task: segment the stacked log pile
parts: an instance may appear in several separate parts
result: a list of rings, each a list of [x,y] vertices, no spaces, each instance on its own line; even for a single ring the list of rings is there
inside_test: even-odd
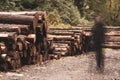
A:
[[[106,38],[105,42],[104,47],[113,48],[115,48],[120,49],[120,26],[106,26],[106,29],[105,38],[106,36],[105,40]]]
[[[103,27],[105,28],[105,43],[103,43],[103,47],[105,48],[109,48],[118,49],[120,48],[120,26],[107,26]],[[92,33],[92,26],[82,26],[78,27],[74,27],[74,28],[78,29],[76,28],[81,29],[83,30],[85,35],[86,35],[87,40],[91,41],[88,39],[90,38],[91,40],[92,35],[91,31]],[[89,41],[88,43],[90,43]],[[91,43],[90,45],[92,45]],[[87,43],[87,42],[86,41],[86,43]],[[89,45],[88,44],[88,46],[89,46]]]
[[[53,49],[53,54],[57,54],[56,53],[61,55],[62,56],[69,56],[67,55],[71,56],[79,54],[81,54],[83,50],[83,43],[82,45],[83,41],[83,38],[84,34],[83,34],[81,29],[77,29],[67,28],[50,28],[48,32],[48,38],[52,39],[52,42],[51,40],[53,47],[54,51]]]
[[[45,54],[45,49],[41,49],[44,47],[44,48],[48,46],[46,45],[44,46],[40,45],[38,48],[37,44],[41,44],[43,42],[43,43],[47,44],[46,37],[47,39],[47,28],[46,13],[41,11],[34,11],[32,12],[27,11],[23,12],[0,12],[0,70],[4,70],[6,71],[10,69],[12,69],[14,70],[22,65],[29,64],[41,63],[42,56]],[[38,34],[41,36],[37,36],[37,29],[36,31],[37,27],[39,29],[39,33]],[[42,42],[38,41],[37,40],[38,37],[42,37],[40,39]],[[43,54],[40,52],[44,52]]]

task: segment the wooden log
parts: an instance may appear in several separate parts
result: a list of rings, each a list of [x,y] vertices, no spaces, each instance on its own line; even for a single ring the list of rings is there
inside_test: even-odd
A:
[[[32,16],[20,15],[16,15],[4,14],[0,14],[0,23],[4,23],[13,24],[23,24],[32,25],[33,28],[32,28],[35,33],[35,28],[36,28],[38,21],[38,17],[39,17],[36,12],[36,16]]]
[[[53,46],[56,47],[64,47],[68,46],[68,43],[53,43]]]
[[[15,15],[24,15],[31,16],[35,16],[36,12],[39,16],[39,20],[46,20],[46,12],[44,11],[20,11],[22,12],[18,11],[20,12],[0,12],[0,14],[12,15],[10,14]]]
[[[27,51],[25,51],[27,48],[27,44],[25,43],[26,39],[27,36],[23,35],[18,35],[17,38],[17,42],[16,43],[17,47],[17,51],[21,52],[22,51],[23,51],[22,54],[22,56],[26,57],[27,54],[25,52]],[[24,55],[24,53],[25,53],[25,54]]]
[[[106,36],[105,39],[106,42],[112,42],[110,41],[115,42],[120,42],[120,36]]]
[[[112,31],[110,32],[106,32],[105,35],[108,36],[120,36],[120,31]]]
[[[120,42],[106,42],[103,44],[107,44],[116,45],[120,45]]]
[[[120,45],[116,45],[110,44],[103,44],[103,47],[106,48],[111,48],[116,49],[120,49]]]
[[[63,45],[64,46],[60,45],[53,44],[53,47],[65,48],[68,47],[68,44],[65,44],[65,46]]]
[[[67,28],[51,28],[50,26],[49,30],[79,30],[81,29],[77,29]]]
[[[25,35],[18,35],[17,38],[17,40],[21,40],[21,41],[25,42],[27,36]]]
[[[54,51],[54,54],[61,55],[62,56],[64,56],[68,53],[67,52],[63,51]]]
[[[31,27],[29,25],[25,25],[15,24],[0,24],[0,32],[16,32],[20,34],[28,35],[28,33],[30,32],[29,28]]]
[[[74,38],[72,37],[54,37],[53,40],[56,41],[74,41]]]
[[[120,31],[112,31],[110,32],[105,32],[105,36],[120,36]],[[92,34],[93,33],[89,32],[84,31],[84,34],[87,36],[92,36]]]
[[[119,31],[120,30],[120,26],[105,26],[104,28],[106,32],[115,31]],[[91,32],[92,30],[92,26],[87,27],[89,26],[83,26],[81,27],[72,27],[75,29],[79,29],[83,30],[87,32]]]
[[[31,43],[35,43],[36,42],[36,38],[35,34],[29,34],[26,38],[27,41]]]
[[[48,32],[48,34],[57,35],[73,35],[73,32]]]
[[[30,33],[30,25],[19,25],[21,32],[20,34],[25,35],[31,34]]]
[[[59,43],[62,44],[60,43],[67,44],[71,44],[71,41],[53,41],[53,43]]]
[[[65,51],[66,53],[67,49],[68,48],[56,47],[55,47],[55,50],[58,51]]]
[[[48,38],[54,39],[52,38],[56,37],[60,37],[71,38],[73,36],[69,35],[52,35],[48,34]]]
[[[17,33],[15,32],[0,32],[0,41],[5,41],[6,42],[10,40],[15,41],[17,40]]]
[[[82,33],[84,31],[80,30],[49,30],[48,32],[49,34],[58,33],[71,33],[69,34],[74,33]]]
[[[20,27],[19,27],[16,25],[3,24],[0,24],[0,32],[15,32],[19,34],[21,33]]]

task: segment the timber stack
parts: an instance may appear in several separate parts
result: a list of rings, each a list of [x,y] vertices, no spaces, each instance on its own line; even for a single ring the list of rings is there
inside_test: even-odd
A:
[[[71,56],[80,54],[84,52],[83,39],[84,41],[83,37],[84,39],[84,34],[83,34],[81,29],[64,28],[50,28],[48,31],[48,39],[51,39],[51,42],[50,40],[52,47],[51,49],[53,49],[51,53],[52,53],[57,55],[58,53],[58,58],[62,56]]]
[[[105,31],[105,43],[103,43],[103,47],[106,48],[119,49],[120,49],[120,26],[106,26],[104,27]],[[78,27],[78,29],[82,29],[83,30],[87,41],[85,42],[88,44],[90,45],[88,45],[90,50],[93,46],[92,42],[93,44],[92,39],[92,26],[81,26],[77,27],[73,27],[77,29]]]
[[[47,44],[47,27],[46,12],[40,11],[31,11],[33,12],[28,11],[24,11],[22,12],[0,12],[0,70],[4,71],[11,70],[11,69],[14,70],[17,68],[21,67],[22,65],[29,64],[41,63],[44,58],[47,59],[46,57],[48,57],[45,55],[48,55],[46,51],[47,51],[47,45],[44,44]]]

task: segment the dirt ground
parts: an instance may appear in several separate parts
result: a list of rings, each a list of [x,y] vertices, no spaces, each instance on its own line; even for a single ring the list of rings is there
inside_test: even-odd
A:
[[[104,71],[102,72],[96,70],[96,66],[95,57],[93,53],[94,52],[90,52],[86,55],[87,54],[76,56],[64,57],[58,60],[52,60],[48,62],[44,63],[41,65],[36,64],[36,65],[25,66],[20,69],[19,69],[15,72],[5,72],[7,73],[0,72],[0,80],[120,80],[120,50],[106,49],[104,49],[105,57],[105,64]]]

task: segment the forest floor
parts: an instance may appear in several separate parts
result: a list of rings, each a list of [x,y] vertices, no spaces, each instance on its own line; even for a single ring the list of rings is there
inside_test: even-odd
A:
[[[89,52],[89,53],[77,56],[72,56],[64,57],[58,60],[52,60],[42,64],[43,65],[37,65],[39,64],[33,65],[28,65],[16,70],[16,72],[9,72],[3,73],[5,72],[0,72],[0,80],[120,80],[120,50],[106,49],[104,49],[105,58],[105,62],[104,71],[102,72],[97,70],[96,67],[95,54],[94,56],[93,52]]]

